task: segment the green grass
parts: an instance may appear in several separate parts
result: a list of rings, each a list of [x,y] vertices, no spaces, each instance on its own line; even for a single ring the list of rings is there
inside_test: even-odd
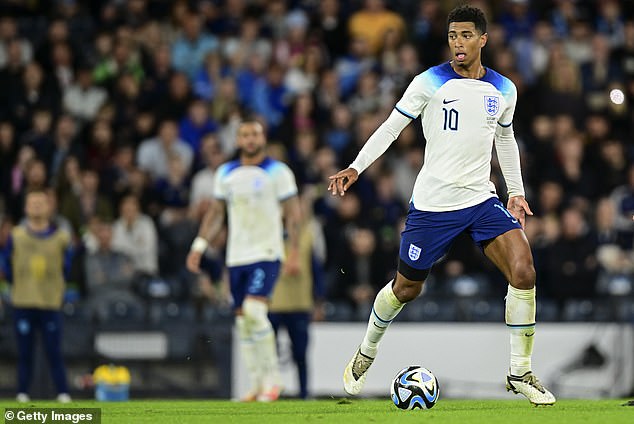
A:
[[[252,423],[256,424],[283,423],[343,423],[347,424],[388,423],[418,423],[425,422],[437,424],[450,423],[488,423],[547,424],[590,423],[605,424],[634,423],[634,407],[621,406],[626,400],[561,400],[553,407],[533,407],[527,401],[485,400],[442,400],[431,410],[402,411],[395,408],[389,400],[354,400],[333,399],[314,401],[302,401],[284,400],[269,404],[257,403],[244,404],[229,401],[138,400],[122,403],[100,403],[92,401],[80,401],[71,403],[67,407],[80,408],[98,407],[102,409],[102,423],[150,423],[154,424],[173,423]],[[7,400],[0,402],[0,407],[62,407],[59,403],[34,401],[23,406]]]

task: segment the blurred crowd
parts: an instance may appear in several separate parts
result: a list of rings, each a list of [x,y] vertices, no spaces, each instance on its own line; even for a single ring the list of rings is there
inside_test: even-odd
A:
[[[89,303],[110,296],[119,299],[167,298],[180,301],[222,304],[227,301],[222,271],[222,239],[212,246],[204,277],[196,278],[184,271],[185,258],[201,217],[211,201],[213,173],[220,163],[235,157],[236,125],[246,116],[256,116],[267,128],[270,154],[291,165],[302,191],[310,193],[314,217],[321,225],[325,249],[326,301],[365,309],[396,268],[399,237],[413,184],[424,158],[425,141],[418,121],[407,127],[387,153],[365,173],[345,197],[331,197],[326,191],[327,177],[347,165],[390,111],[414,75],[447,59],[446,14],[458,2],[433,0],[228,0],[170,1],[166,0],[28,1],[0,1],[0,249],[5,244],[10,227],[22,221],[24,195],[32,187],[46,187],[55,207],[57,224],[72,231],[78,250],[68,302],[81,297]],[[522,157],[527,197],[535,215],[528,220],[526,232],[534,251],[540,297],[556,300],[634,295],[634,156],[632,102],[634,98],[634,4],[614,0],[474,1],[468,2],[483,9],[489,19],[488,40],[482,63],[511,78],[519,91],[514,126]],[[472,293],[504,296],[506,282],[469,239],[461,239],[434,268],[426,292],[431,296]],[[506,201],[503,177],[494,159],[493,174],[501,200]]]

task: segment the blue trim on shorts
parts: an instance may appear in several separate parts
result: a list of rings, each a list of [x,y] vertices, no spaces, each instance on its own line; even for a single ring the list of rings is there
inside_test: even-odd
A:
[[[463,232],[467,232],[472,238],[474,242],[482,248],[482,243],[514,229],[521,229],[521,225],[502,204],[497,197],[492,197],[477,205],[455,211],[433,212],[416,210],[411,203],[407,218],[405,228],[401,235],[401,239],[399,256],[401,260],[414,269],[422,270],[431,268],[436,261],[446,254],[455,238]]]

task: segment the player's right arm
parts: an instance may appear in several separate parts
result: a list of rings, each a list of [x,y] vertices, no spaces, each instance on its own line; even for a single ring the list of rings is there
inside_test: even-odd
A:
[[[197,236],[193,242],[188,255],[186,263],[189,271],[196,273],[200,272],[200,262],[203,255],[208,246],[209,242],[213,241],[223,227],[226,207],[224,200],[219,199],[215,199],[210,207],[204,216]]]
[[[329,177],[329,183],[328,190],[334,195],[338,194],[343,196],[350,186],[357,180],[359,175],[386,151],[406,126],[422,112],[430,96],[428,80],[429,76],[428,71],[414,78],[390,115],[369,138],[350,166]]]

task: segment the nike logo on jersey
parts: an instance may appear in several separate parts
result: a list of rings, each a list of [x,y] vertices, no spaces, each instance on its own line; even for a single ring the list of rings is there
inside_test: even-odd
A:
[[[526,337],[530,337],[534,336],[535,333],[533,332],[534,333],[526,334],[525,335]]]
[[[443,99],[443,104],[447,104],[452,103],[459,100],[460,99],[455,99],[451,100]]]
[[[518,223],[518,220],[516,219],[512,219],[511,221],[513,224]]]

